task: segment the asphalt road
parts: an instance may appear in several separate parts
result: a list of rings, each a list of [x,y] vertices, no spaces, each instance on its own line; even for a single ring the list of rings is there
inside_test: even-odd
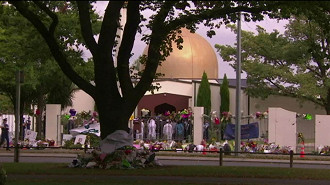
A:
[[[220,161],[216,158],[204,157],[182,157],[160,156],[155,157],[161,164],[166,165],[183,165],[190,166],[195,165],[218,166]],[[288,160],[282,160],[260,159],[255,159],[233,158],[224,158],[223,166],[245,166],[268,167],[280,167],[289,168],[290,166]],[[76,158],[76,154],[40,154],[32,153],[30,154],[26,153],[19,156],[19,162],[44,163],[70,163]],[[330,161],[300,161],[296,160],[292,163],[294,168],[309,168],[326,169],[330,169]],[[13,162],[14,160],[13,154],[8,153],[6,154],[0,154],[0,162]]]

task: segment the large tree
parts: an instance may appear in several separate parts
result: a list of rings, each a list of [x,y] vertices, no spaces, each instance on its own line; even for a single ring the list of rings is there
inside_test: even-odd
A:
[[[71,99],[74,88],[72,82],[65,76],[56,63],[46,44],[37,30],[33,28],[32,24],[17,12],[13,6],[1,6],[0,17],[0,27],[1,31],[0,46],[0,93],[10,98],[12,105],[15,106],[16,98],[16,91],[15,74],[18,69],[24,71],[24,76],[25,80],[21,89],[21,114],[28,114],[32,113],[31,109],[31,105],[37,105],[38,109],[42,112],[45,107],[46,103],[53,103],[60,104],[64,107],[68,105],[72,104]],[[79,27],[79,24],[74,24],[73,21],[74,14],[68,10],[66,14],[62,13],[60,18],[64,20],[62,29],[58,29],[58,34],[66,36],[66,41],[62,40],[61,44],[67,44],[74,45],[77,41],[77,34],[74,34],[75,27]],[[77,51],[70,49],[64,52],[70,56],[72,65],[85,77],[84,72],[87,68],[85,67],[92,63],[81,61],[81,51]],[[39,137],[42,132],[41,115],[37,115],[37,130]],[[64,3],[59,4],[52,1],[49,5],[59,8],[63,7]],[[68,34],[74,35],[71,39]],[[83,64],[84,70],[80,69]],[[70,24],[65,23],[70,21]]]
[[[254,97],[266,98],[271,94],[288,96],[297,98],[301,100],[308,100],[313,102],[317,105],[323,107],[328,114],[330,114],[330,72],[329,67],[330,39],[329,26],[325,27],[320,24],[320,20],[310,19],[304,15],[300,15],[291,18],[286,26],[285,34],[281,34],[276,30],[271,33],[267,33],[262,27],[257,28],[258,35],[255,35],[251,32],[243,31],[242,35],[243,63],[242,69],[247,73],[248,86],[246,90],[248,94]],[[235,60],[236,49],[231,46],[223,46],[217,45],[218,50],[225,61],[230,61]],[[322,20],[328,23],[330,19],[329,9],[322,13],[328,16]]]
[[[64,48],[57,43],[62,38],[54,34],[58,28],[59,24],[58,15],[62,13],[56,9],[51,9],[42,2],[38,1],[29,2],[15,1],[10,1],[17,9],[20,13],[30,21],[43,37],[55,59],[64,73],[79,87],[91,96],[95,100],[99,115],[101,126],[101,137],[104,138],[110,134],[118,130],[128,130],[127,122],[138,103],[150,86],[153,81],[158,66],[171,51],[171,41],[176,39],[179,46],[182,39],[175,37],[179,28],[186,27],[194,31],[197,27],[198,22],[211,27],[208,33],[211,37],[215,32],[212,28],[237,20],[237,12],[242,11],[246,20],[262,20],[264,15],[272,12],[279,13],[282,7],[287,9],[293,4],[295,8],[305,3],[262,1],[245,1],[238,3],[238,1],[196,1],[192,2],[180,1],[110,1],[106,8],[101,28],[97,42],[93,36],[93,30],[91,26],[91,4],[87,1],[79,1],[70,3],[77,3],[82,35],[86,46],[93,56],[95,81],[92,83],[81,77],[72,67],[68,62],[68,57],[63,52]],[[140,79],[136,84],[132,82],[129,67],[129,61],[134,43],[135,37],[140,30],[142,25],[147,31],[143,32],[143,39],[149,45],[148,56],[146,59],[146,67]],[[126,8],[126,14],[127,22],[120,28],[123,32],[119,49],[114,51],[117,46],[117,31],[120,27],[121,9]],[[47,25],[41,18],[46,16],[52,21]],[[142,13],[146,11],[152,15],[146,18]],[[40,10],[43,14],[41,16],[35,12]],[[116,68],[114,61],[118,61]]]

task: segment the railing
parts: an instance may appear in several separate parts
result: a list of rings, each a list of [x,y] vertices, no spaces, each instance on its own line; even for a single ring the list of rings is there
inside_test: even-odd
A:
[[[211,153],[219,153],[219,166],[223,166],[223,162],[224,154],[244,154],[261,155],[284,155],[289,156],[289,160],[288,162],[291,169],[293,167],[293,163],[294,155],[299,155],[301,156],[303,154],[298,153],[294,153],[291,149],[289,152],[290,153],[271,153],[253,152],[238,152],[224,151],[221,147],[219,151],[191,151],[194,152]],[[314,156],[330,156],[330,155],[326,154],[320,154],[304,153],[303,155]],[[178,150],[177,150],[153,150],[158,152],[167,151],[173,151],[178,152]],[[185,151],[183,150],[179,150],[180,151]],[[185,152],[187,152],[186,150]]]
[[[158,150],[152,150],[150,151],[157,152],[179,152],[200,153],[219,153],[219,166],[223,166],[223,162],[224,154],[243,154],[262,155],[284,155],[289,156],[289,165],[291,169],[293,166],[293,156],[296,155],[301,155],[303,154],[298,153],[294,153],[291,149],[288,153],[272,153],[252,152],[240,152],[224,151],[221,147],[219,150],[209,151],[204,151],[206,150],[200,151],[194,150],[190,151],[186,150],[162,150],[164,149]],[[43,149],[47,148],[54,149],[67,149],[82,150],[86,153],[88,149],[98,149],[93,147],[89,147],[85,144],[84,147],[74,147],[76,148],[71,147],[53,146],[43,146],[31,147],[19,146],[19,150],[24,148],[29,149]],[[328,154],[322,154],[304,153],[303,155],[310,156],[324,156],[329,157],[330,155]],[[13,147],[9,147],[13,149],[15,148]]]

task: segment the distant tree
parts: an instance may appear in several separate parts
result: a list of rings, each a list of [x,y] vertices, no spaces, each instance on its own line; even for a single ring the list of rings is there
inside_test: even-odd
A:
[[[248,85],[246,92],[251,96],[265,98],[272,94],[275,95],[281,95],[293,97],[303,101],[306,100],[313,102],[317,105],[323,107],[328,115],[330,114],[330,74],[329,53],[330,30],[328,25],[322,25],[320,20],[310,19],[304,15],[291,18],[283,36],[276,29],[273,33],[268,33],[261,27],[257,28],[258,34],[254,35],[252,32],[242,31],[242,58],[243,56],[242,68],[247,74],[247,79]],[[215,45],[219,53],[225,61],[236,61],[236,49],[231,46]],[[322,20],[329,23],[330,20],[329,11],[324,13],[326,17]]]
[[[197,100],[197,106],[204,107],[204,114],[209,115],[211,110],[211,92],[210,85],[208,80],[207,75],[204,71],[203,74],[202,79],[200,85],[198,89]]]
[[[14,112],[14,108],[10,100],[7,96],[1,95],[0,96],[0,113],[7,114],[13,114]]]
[[[225,112],[229,112],[230,103],[230,99],[229,84],[226,74],[225,74],[221,85],[220,88],[221,105],[220,106],[220,117],[222,117],[222,113]],[[224,133],[225,127],[226,129],[227,122],[228,121],[224,120],[221,123],[221,140],[223,140]]]

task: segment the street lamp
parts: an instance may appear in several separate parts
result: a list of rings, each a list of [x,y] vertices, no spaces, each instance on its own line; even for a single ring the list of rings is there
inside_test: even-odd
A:
[[[241,119],[241,109],[240,105],[241,99],[241,12],[238,13],[237,32],[237,58],[236,77],[236,102],[235,121],[235,152],[239,152],[240,151],[241,135],[240,123]],[[239,153],[235,153],[236,157],[238,154]]]

